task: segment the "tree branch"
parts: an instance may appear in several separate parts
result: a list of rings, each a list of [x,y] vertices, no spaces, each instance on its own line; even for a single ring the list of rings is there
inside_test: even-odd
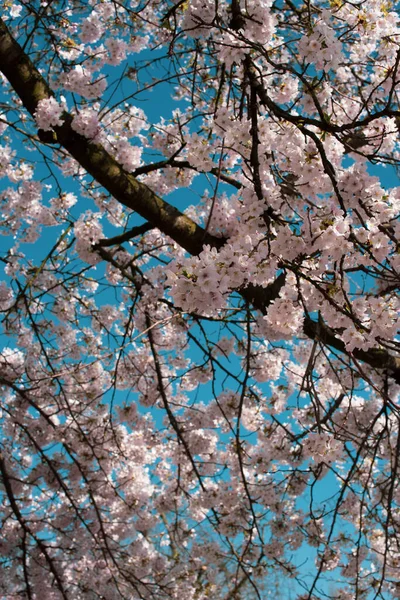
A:
[[[158,196],[146,185],[138,181],[133,175],[126,172],[101,144],[93,143],[73,130],[71,126],[73,117],[65,111],[63,126],[53,128],[56,136],[52,136],[52,142],[57,142],[101,185],[115,198],[125,206],[138,213],[152,225],[170,237],[192,255],[198,255],[206,244],[219,249],[225,242],[224,239],[212,236],[176,208]],[[50,87],[0,18],[0,69],[7,79],[29,113],[33,116],[40,100],[55,96]],[[271,286],[264,288],[251,285],[240,291],[241,296],[264,314],[271,301],[278,297],[285,280],[285,274],[280,274]],[[400,383],[400,360],[382,349],[371,349],[367,351],[355,350],[354,356],[375,368],[384,369]],[[336,337],[334,331],[307,318],[304,327],[304,334],[311,339],[318,338],[321,342],[348,355],[343,342]],[[251,81],[261,101],[271,108],[271,102],[262,85],[257,80],[257,75],[249,69]],[[302,118],[297,116],[290,119],[284,110],[281,116],[275,103],[272,108],[277,115],[297,123]]]
[[[389,375],[394,378],[397,383],[400,384],[400,358],[389,354],[385,349],[371,348],[369,350],[355,349],[350,356],[352,355],[358,360],[368,363],[371,367],[379,369],[386,369]],[[344,342],[336,337],[335,331],[322,322],[315,322],[310,317],[306,317],[304,323],[303,331],[308,338],[317,340],[322,343],[348,355],[350,354],[346,351]]]
[[[131,228],[133,229],[128,230],[122,234],[116,236],[112,238],[105,238],[101,239],[94,245],[94,249],[97,249],[99,247],[107,247],[115,245],[119,245],[132,239],[137,236],[142,235],[154,228],[151,223],[144,223],[144,224]]]
[[[95,180],[109,191],[111,195],[128,208],[137,212],[171,238],[192,255],[200,254],[204,244],[219,248],[225,241],[208,234],[192,220],[155,194],[148,186],[136,180],[134,176],[126,172],[101,144],[92,143],[71,128],[72,116],[65,112],[63,116],[64,122],[62,126],[54,128],[58,143],[67,150],[70,154]],[[13,38],[4,22],[0,18],[0,60],[1,70],[21,100],[28,112],[33,116],[40,101],[54,96],[52,90],[20,46]]]

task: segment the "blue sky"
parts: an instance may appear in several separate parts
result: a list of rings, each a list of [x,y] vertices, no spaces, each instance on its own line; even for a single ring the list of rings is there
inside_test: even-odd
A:
[[[171,87],[165,84],[151,91],[147,91],[143,95],[132,102],[144,110],[148,117],[150,122],[157,122],[161,116],[168,118],[177,105],[172,99]],[[61,227],[46,228],[39,244],[21,244],[21,250],[38,266],[47,254],[62,231]],[[191,203],[197,204],[206,180],[203,176],[198,176],[190,190],[185,189],[175,192],[167,198],[182,210]],[[79,203],[72,209],[71,214],[77,218],[82,212],[88,209],[94,210],[92,202],[81,196],[77,184],[60,176],[61,188],[76,193],[79,197]],[[371,172],[378,174],[384,186],[389,187],[397,185],[398,180],[394,170],[389,167],[376,166]],[[280,597],[289,600],[296,590],[296,582],[285,582],[281,584],[288,589],[279,590]],[[299,562],[306,561],[302,570],[307,571],[314,555],[314,550],[306,548],[299,556]],[[121,88],[121,95],[131,94],[134,89],[133,80],[125,79]],[[19,156],[33,157],[22,144],[14,143],[17,138],[13,138],[13,147],[17,152]],[[111,290],[102,291],[101,303],[114,303],[114,296]],[[211,387],[209,383],[192,393],[195,398],[197,393],[203,397],[210,395]],[[327,477],[325,484],[325,491],[328,495],[334,491],[335,482],[332,477]],[[36,166],[36,178],[47,177],[47,169],[38,162]],[[13,240],[2,237],[1,241],[2,249],[7,249],[13,244]],[[192,349],[192,357],[194,361],[200,361],[203,353],[198,349]],[[108,225],[105,230],[107,235],[115,235],[119,231]],[[126,397],[126,392],[117,393],[116,402],[123,402]],[[239,362],[231,355],[230,364],[235,369],[239,369]],[[161,413],[154,409],[156,423],[161,424]],[[96,269],[96,274],[101,277],[105,265],[99,265]],[[142,53],[141,58],[145,59],[152,57],[152,52]],[[209,323],[205,328],[211,332],[217,327]],[[329,593],[329,583],[321,587],[324,592]],[[11,341],[7,337],[4,341],[5,345],[10,345]],[[48,198],[52,197],[53,190],[48,192]],[[269,393],[268,387],[264,386],[267,397]],[[113,101],[118,100],[118,95],[114,95]],[[297,592],[302,590],[297,585]]]

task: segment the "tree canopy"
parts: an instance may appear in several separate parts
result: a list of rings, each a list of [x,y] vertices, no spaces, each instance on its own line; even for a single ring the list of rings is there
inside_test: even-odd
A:
[[[2,237],[0,292],[2,347],[0,354],[0,597],[9,600],[176,600],[265,600],[278,580],[281,600],[362,600],[400,597],[400,361],[399,318],[400,258],[399,107],[400,19],[396,2],[304,0],[147,0],[0,0],[0,230]]]

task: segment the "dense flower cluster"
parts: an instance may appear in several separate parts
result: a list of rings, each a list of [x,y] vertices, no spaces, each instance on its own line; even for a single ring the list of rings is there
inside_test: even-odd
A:
[[[97,112],[94,109],[90,108],[88,109],[84,109],[77,115],[74,118],[71,125],[73,129],[82,135],[91,140],[95,140],[100,132],[100,125]]]
[[[61,116],[63,112],[63,108],[60,103],[58,103],[56,99],[52,97],[43,99],[38,103],[37,108],[35,113],[35,117],[38,128],[39,128],[45,131],[50,131],[54,127],[62,125],[62,121]]]
[[[2,522],[0,597],[57,600],[209,600],[260,600],[271,596],[301,600],[398,599],[400,555],[400,355],[400,187],[394,168],[400,167],[399,17],[389,4],[340,2],[276,3],[266,0],[155,2],[53,2],[2,4],[0,58],[3,85],[0,91],[0,232],[4,240],[1,258],[0,317],[4,346],[0,351],[0,517]],[[283,584],[279,590],[270,589],[274,573]]]

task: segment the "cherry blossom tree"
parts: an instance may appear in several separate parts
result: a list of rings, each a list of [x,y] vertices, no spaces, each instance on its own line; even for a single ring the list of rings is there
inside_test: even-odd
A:
[[[227,2],[204,0],[68,0],[0,0],[0,148],[2,263],[0,310],[4,344],[0,354],[1,417],[0,460],[0,596],[5,599],[244,600],[269,598],[272,580],[280,582],[276,597],[300,600],[399,598],[400,589],[400,365],[398,329],[400,274],[400,190],[395,173],[400,161],[399,143],[400,25],[396,4],[371,0],[232,0]]]

